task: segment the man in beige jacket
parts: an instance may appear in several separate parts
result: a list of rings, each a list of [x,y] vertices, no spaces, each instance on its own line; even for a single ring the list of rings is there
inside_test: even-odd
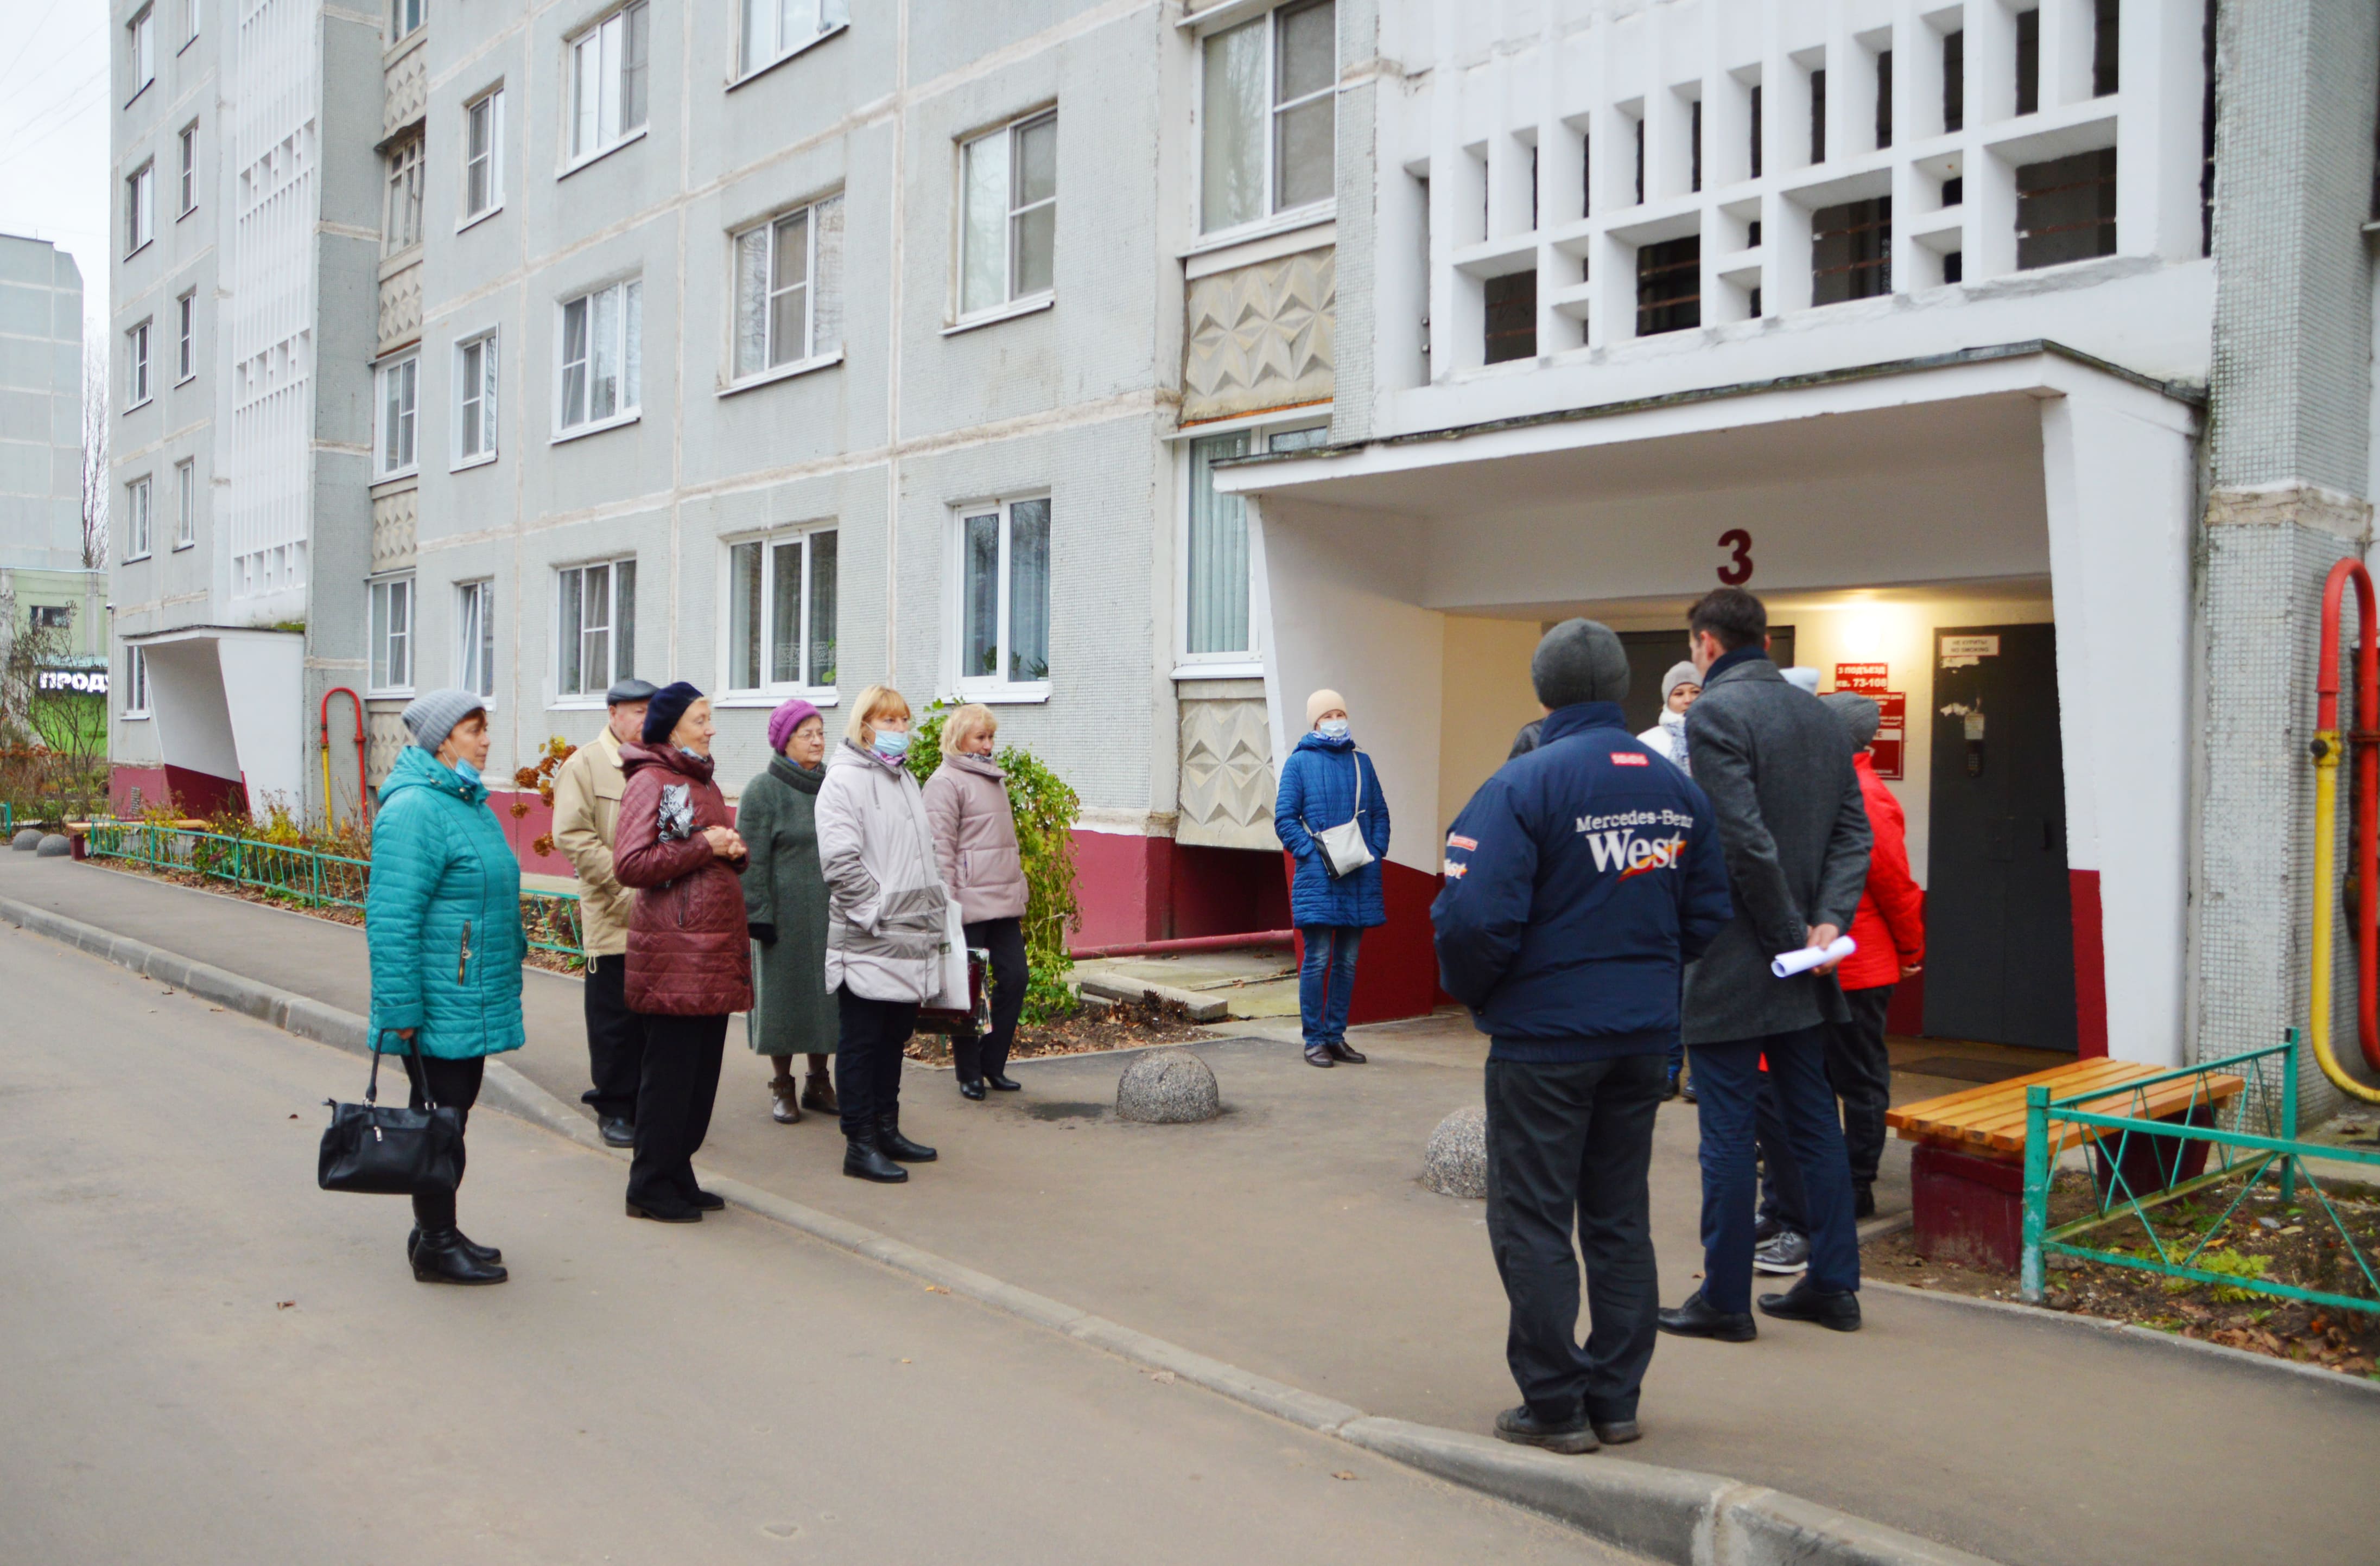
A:
[[[593,1107],[604,1142],[614,1147],[633,1147],[635,1112],[645,1049],[644,1020],[629,1010],[625,1000],[625,952],[635,892],[617,880],[613,860],[624,781],[620,746],[638,741],[654,686],[633,677],[621,679],[608,692],[609,722],[590,742],[578,747],[553,775],[553,836],[579,879],[583,942],[588,960],[584,1001],[592,1086],[581,1099]]]

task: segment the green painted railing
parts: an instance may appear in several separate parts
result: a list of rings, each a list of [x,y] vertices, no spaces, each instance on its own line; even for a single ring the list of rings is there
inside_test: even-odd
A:
[[[321,851],[193,830],[130,822],[91,822],[85,847],[89,857],[119,859],[248,886],[298,906],[363,909],[370,868],[369,861]],[[520,895],[523,928],[529,948],[584,961],[578,897],[573,893],[524,890]]]
[[[2380,1171],[2380,1150],[2312,1144],[2297,1139],[2298,1035],[2292,1028],[2279,1044],[2061,1099],[2043,1086],[2028,1086],[2021,1296],[2036,1304],[2042,1296],[2046,1256],[2060,1255],[2275,1297],[2380,1314],[2380,1278],[2368,1253],[2303,1160],[2310,1157]],[[2289,1283],[2248,1269],[2222,1270],[2203,1265],[2210,1250],[2224,1255],[2224,1232],[2252,1192],[2267,1178],[2277,1182],[2283,1201],[2295,1201],[2301,1184],[2337,1238],[2331,1242],[2351,1266],[2341,1286],[2362,1291],[2351,1293]],[[2050,1151],[2076,1126],[2098,1132],[2095,1210],[2054,1228],[2047,1222],[2054,1161]],[[2125,1173],[2127,1153],[2138,1147],[2158,1149],[2165,1170],[2179,1171],[2186,1148],[2204,1144],[2207,1172],[2168,1185],[2134,1192]],[[2147,1119],[2082,1107],[2131,1098],[2137,1108],[2146,1089],[2186,1079],[2194,1085],[2179,1120]],[[2147,1244],[2137,1250],[2082,1243],[2105,1229],[2134,1226]],[[2192,1197],[2232,1183],[2239,1187],[2203,1227]],[[2246,1086],[2227,1106],[2218,1103],[2206,1082],[2216,1074],[2238,1075]],[[2168,1208],[2164,1230],[2151,1216]]]

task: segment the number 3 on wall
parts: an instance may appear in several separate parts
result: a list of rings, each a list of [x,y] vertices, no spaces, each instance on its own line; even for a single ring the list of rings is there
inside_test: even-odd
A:
[[[1724,586],[1741,587],[1752,578],[1755,567],[1752,555],[1753,537],[1746,529],[1733,528],[1721,534],[1717,540],[1718,547],[1731,552],[1729,563],[1715,569],[1717,580]]]

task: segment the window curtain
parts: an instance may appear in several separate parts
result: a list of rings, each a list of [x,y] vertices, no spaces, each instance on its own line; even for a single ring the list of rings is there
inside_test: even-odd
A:
[[[798,540],[772,546],[771,598],[771,684],[796,684],[800,682],[800,617],[803,544]]]
[[[815,248],[810,355],[817,356],[832,355],[843,346],[843,261],[844,218],[844,198],[837,196],[818,202],[811,212],[815,229]]]
[[[809,536],[808,661],[806,683],[814,687],[833,686],[837,678],[836,641],[838,534],[832,530]]]
[[[1248,454],[1250,437],[1244,431],[1193,442],[1188,549],[1187,651],[1195,655],[1248,651],[1248,552],[1245,502],[1240,497],[1215,492],[1212,462]]]
[[[769,285],[769,229],[764,226],[741,235],[737,241],[735,372],[739,377],[755,373],[767,367],[767,303]]]
[[[1038,682],[1049,679],[1050,500],[1017,502],[1011,507],[1009,635],[1010,655],[1009,680],[1016,682]]]
[[[998,675],[998,617],[1001,516],[992,514],[965,518],[965,590],[962,675],[971,677]]]
[[[1264,138],[1268,115],[1265,30],[1269,18],[1260,18],[1206,39],[1201,139],[1202,175],[1201,229],[1210,232],[1257,220],[1263,213]]]
[[[1009,208],[1008,134],[1004,131],[978,140],[965,148],[962,311],[974,311],[996,306],[1006,299],[1005,233]]]
[[[760,672],[762,545],[757,542],[735,545],[731,550],[731,566],[729,645],[731,654],[730,688],[741,690],[758,689],[762,683]]]

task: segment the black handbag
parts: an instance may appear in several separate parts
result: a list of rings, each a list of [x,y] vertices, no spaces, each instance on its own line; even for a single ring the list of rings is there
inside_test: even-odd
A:
[[[377,1106],[376,1096],[381,1052],[376,1049],[363,1104],[324,1100],[334,1113],[321,1142],[318,1181],[323,1190],[387,1195],[426,1195],[450,1193],[458,1185],[463,1127],[460,1111],[429,1101],[424,1109]],[[418,1038],[407,1041],[416,1064],[421,1061]]]

